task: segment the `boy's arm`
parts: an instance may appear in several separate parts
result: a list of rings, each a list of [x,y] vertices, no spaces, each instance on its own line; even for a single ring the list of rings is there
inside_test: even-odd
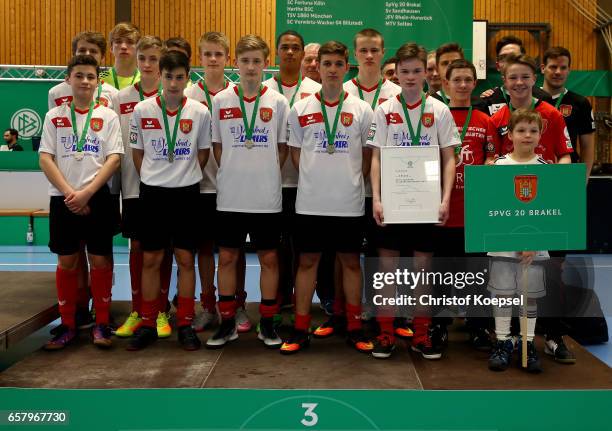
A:
[[[213,154],[216,162],[219,167],[221,166],[222,144],[220,142],[213,142]]]
[[[205,166],[209,158],[210,151],[209,147],[205,149],[199,149],[198,152],[198,160],[200,168],[200,169],[204,169]]]
[[[373,195],[373,216],[377,224],[380,226],[384,226],[384,217],[381,199],[380,172],[380,148],[373,146],[372,151],[371,159],[370,178]]]
[[[299,173],[300,156],[301,152],[301,148],[299,147],[291,147],[290,152],[291,150],[291,156],[292,162],[294,166]]]
[[[73,189],[66,180],[56,164],[54,155],[42,151],[39,156],[39,166],[51,184],[61,192],[65,197],[69,195],[73,192]]]
[[[455,168],[454,147],[447,147],[442,149],[441,148],[442,161],[441,165],[442,179],[442,199],[439,212],[439,217],[440,225],[444,225],[447,221],[449,217],[449,207],[452,190],[455,182]]]
[[[283,167],[288,155],[288,149],[286,143],[279,143],[278,146],[279,159],[279,163],[281,168]]]
[[[132,156],[135,167],[137,172],[140,177],[141,175],[141,169],[144,156],[144,150],[135,148],[132,148]]]
[[[75,191],[73,190],[65,199],[66,206],[73,212],[78,213],[82,211],[86,206],[90,199],[103,185],[107,183],[114,173],[120,166],[120,154],[116,153],[108,155],[102,167],[98,172],[91,183],[81,190]]]

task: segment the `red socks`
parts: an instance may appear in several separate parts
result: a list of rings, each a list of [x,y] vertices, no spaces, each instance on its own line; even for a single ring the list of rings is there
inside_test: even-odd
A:
[[[346,303],[346,309],[347,327],[348,331],[358,330],[362,328],[361,317],[361,313],[362,309],[361,304],[357,305],[349,304],[351,303]]]
[[[157,299],[152,301],[148,301],[143,299],[141,307],[142,315],[142,322],[143,326],[151,327],[152,328],[156,328],[156,321],[158,313],[158,306],[159,302]]]
[[[63,269],[58,266],[56,270],[56,286],[59,306],[59,310],[63,324],[69,328],[74,330],[76,328],[75,319],[79,271],[77,270],[71,270]]]
[[[301,331],[308,332],[310,328],[311,320],[311,314],[303,315],[296,313],[295,316],[295,329]]]
[[[143,257],[143,253],[139,251],[130,250],[129,257],[129,266],[131,281],[132,310],[137,312],[141,316],[142,294],[142,277]]]
[[[276,314],[278,314],[280,308],[278,304],[276,303],[273,305],[265,305],[261,302],[259,306],[259,311],[262,318],[271,318]]]
[[[96,324],[109,324],[109,314],[111,299],[113,269],[112,265],[104,268],[93,268],[90,270],[92,297],[93,295],[93,305],[96,312]]]
[[[218,305],[222,320],[227,320],[231,319],[235,317],[236,309],[236,300],[232,300],[230,301],[220,301],[219,300]]]
[[[192,322],[195,313],[194,310],[194,302],[195,302],[193,297],[184,297],[178,296],[178,304],[176,318],[178,327],[186,326],[190,326]]]

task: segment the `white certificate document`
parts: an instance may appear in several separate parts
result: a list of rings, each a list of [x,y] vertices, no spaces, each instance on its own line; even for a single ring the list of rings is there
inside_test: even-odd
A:
[[[381,197],[385,224],[412,223],[438,223],[441,198],[440,152],[439,146],[389,146],[381,148]]]

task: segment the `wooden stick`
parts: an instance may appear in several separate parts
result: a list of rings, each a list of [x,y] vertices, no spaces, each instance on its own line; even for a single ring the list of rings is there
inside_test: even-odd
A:
[[[522,269],[521,285],[522,289],[522,303],[523,313],[521,317],[521,323],[522,331],[521,329],[522,341],[522,367],[527,369],[527,344],[528,320],[527,313],[528,291],[528,264],[521,263]]]

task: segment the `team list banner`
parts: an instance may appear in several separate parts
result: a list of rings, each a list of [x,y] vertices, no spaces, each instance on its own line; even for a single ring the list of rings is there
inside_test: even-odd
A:
[[[379,0],[278,0],[277,4],[276,27],[277,35],[289,29],[298,31],[304,38],[307,43],[312,42],[322,43],[332,39],[340,40],[352,49],[353,34],[364,28],[374,28],[381,32],[385,39],[386,57],[392,55],[400,45],[409,41],[415,41],[429,49],[433,49],[446,42],[456,41],[462,45],[468,58],[471,58],[473,2],[469,0],[387,1]]]

